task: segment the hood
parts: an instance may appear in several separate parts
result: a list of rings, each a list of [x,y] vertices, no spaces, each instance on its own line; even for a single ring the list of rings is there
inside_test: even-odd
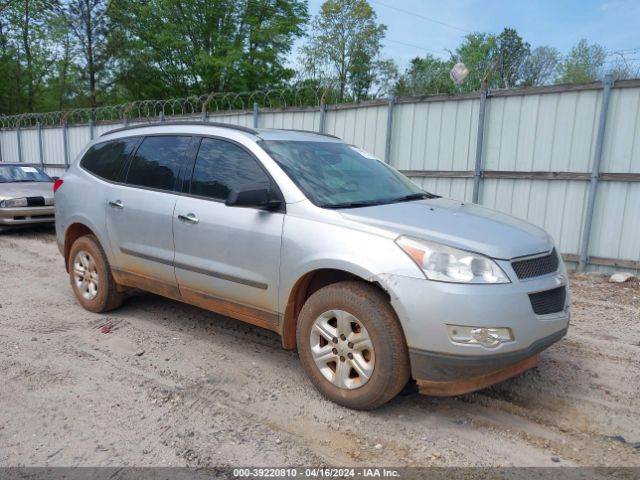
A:
[[[443,198],[432,199],[345,210],[341,210],[341,214],[347,219],[380,228],[403,235],[430,240],[483,254],[493,258],[506,259],[549,251],[553,246],[553,241],[544,230],[525,221],[497,211],[476,205]]]
[[[0,183],[0,200],[12,198],[33,197],[43,197],[46,199],[53,199],[53,182],[19,182],[17,183]],[[48,204],[52,204],[51,200],[51,203],[45,202]]]

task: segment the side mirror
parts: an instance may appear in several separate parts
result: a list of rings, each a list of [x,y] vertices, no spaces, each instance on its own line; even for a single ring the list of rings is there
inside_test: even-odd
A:
[[[259,208],[267,210],[276,210],[280,208],[282,204],[282,200],[274,200],[269,189],[263,188],[257,188],[259,189],[237,190],[232,190],[225,203],[226,206],[239,207],[246,207]]]

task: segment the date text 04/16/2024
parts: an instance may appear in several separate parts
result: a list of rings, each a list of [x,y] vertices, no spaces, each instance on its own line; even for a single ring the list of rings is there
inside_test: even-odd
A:
[[[238,478],[344,478],[348,479],[353,478],[396,478],[401,475],[397,470],[384,468],[330,468],[237,468],[233,470],[233,475]]]

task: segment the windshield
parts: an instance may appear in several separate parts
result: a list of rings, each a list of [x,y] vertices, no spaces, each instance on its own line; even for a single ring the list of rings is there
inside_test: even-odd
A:
[[[407,178],[381,161],[354,147],[343,143],[296,141],[261,141],[261,145],[314,204],[326,208],[352,208],[436,197],[425,192]]]
[[[36,182],[51,182],[53,181],[48,175],[38,168],[30,166],[6,165],[0,165],[0,183]]]

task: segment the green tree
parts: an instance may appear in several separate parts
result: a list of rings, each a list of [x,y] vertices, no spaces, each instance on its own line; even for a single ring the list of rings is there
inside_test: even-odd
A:
[[[294,75],[294,71],[285,67],[286,57],[291,50],[294,39],[303,34],[303,27],[308,18],[305,0],[296,0],[150,0],[143,2],[132,0],[112,0],[113,16],[118,25],[113,42],[117,37],[121,45],[118,63],[118,77],[121,87],[135,98],[163,97],[177,95],[199,94],[211,91],[235,91],[260,89],[280,85]]]
[[[50,8],[51,2],[44,0],[16,0],[4,5],[0,13],[0,22],[2,26],[2,44],[3,82],[9,82],[13,85],[7,88],[8,94],[13,97],[4,109],[11,111],[33,111],[39,107],[38,100],[47,75],[52,55],[52,46],[47,38],[48,21],[50,17]]]
[[[387,27],[377,23],[376,13],[366,0],[327,0],[322,4],[320,12],[314,19],[309,37],[306,44],[302,49],[302,62],[311,78],[322,80],[327,77],[336,81],[340,101],[349,93],[356,100],[364,98],[375,81],[375,74],[382,41]]]
[[[562,72],[560,80],[564,83],[581,83],[590,82],[596,80],[601,76],[606,56],[605,49],[600,45],[596,43],[590,45],[586,39],[582,39],[571,49],[562,66]]]
[[[109,37],[111,30],[111,18],[107,10],[109,4],[108,0],[64,0],[60,6],[59,11],[68,28],[63,34],[63,61],[61,73],[61,81],[65,83],[69,65],[65,63],[73,51],[80,61],[77,65],[81,68],[83,84],[80,97],[85,97],[91,107],[97,107],[99,94],[107,85],[109,81],[108,65],[111,59],[109,52]]]
[[[384,95],[388,95],[395,91],[395,87],[399,78],[399,74],[398,67],[393,59],[384,59],[376,62],[374,77],[374,91],[373,96],[378,97]]]
[[[46,89],[42,96],[42,103],[45,110],[61,110],[72,106],[76,106],[86,98],[86,88],[83,88],[83,70],[76,60],[76,44],[66,18],[61,14],[51,20],[48,34],[51,41],[56,46],[55,53],[50,69],[50,74],[47,79]]]
[[[552,83],[556,78],[558,74],[560,66],[561,58],[559,51],[553,47],[545,46],[539,46],[532,50],[530,54],[525,61],[523,66],[522,83],[525,86],[537,86]]]
[[[17,71],[16,52],[14,47],[11,43],[8,30],[9,30],[7,17],[2,13],[6,11],[4,8],[0,13],[0,73],[2,77],[0,84],[0,114],[6,114],[16,111],[16,87]]]
[[[417,57],[412,59],[410,65],[401,76],[396,86],[396,92],[401,95],[451,93],[455,91],[455,86],[450,78],[449,73],[453,65],[450,61],[446,61],[429,54],[423,58]]]
[[[489,71],[492,66],[497,54],[498,48],[497,39],[493,34],[475,32],[465,36],[463,43],[452,54],[451,59],[454,64],[460,62],[464,63],[469,70],[469,74],[464,84],[460,87],[462,91],[476,91],[480,89],[482,80]],[[492,83],[494,86],[498,86],[498,82],[494,79]]]
[[[530,46],[528,42],[525,42],[515,29],[509,28],[505,28],[496,40],[497,46],[497,60],[498,60],[496,73],[499,79],[500,87],[505,88],[512,88],[520,83],[523,73],[523,68],[527,58],[530,54]]]

